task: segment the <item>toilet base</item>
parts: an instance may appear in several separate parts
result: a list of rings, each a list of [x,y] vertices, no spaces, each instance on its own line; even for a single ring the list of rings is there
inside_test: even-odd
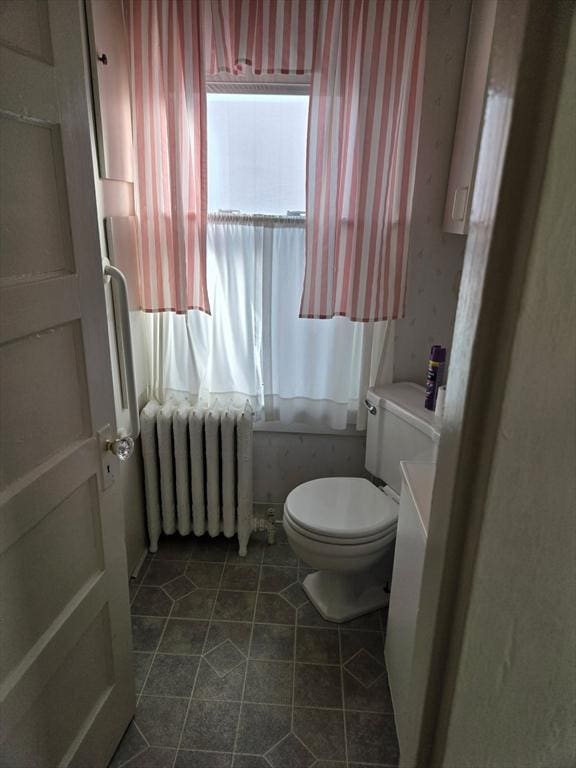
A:
[[[385,589],[385,585],[375,579],[371,573],[353,574],[342,574],[330,571],[318,571],[307,576],[303,582],[303,588],[312,603],[325,620],[337,623],[342,623],[374,611],[387,605],[389,601],[389,594]]]

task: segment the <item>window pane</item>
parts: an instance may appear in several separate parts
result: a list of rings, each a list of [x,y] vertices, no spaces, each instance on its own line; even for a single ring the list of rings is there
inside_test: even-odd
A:
[[[305,210],[305,183],[308,95],[208,94],[208,208],[212,213],[221,210],[239,210],[244,213],[257,213],[285,215],[287,210]]]

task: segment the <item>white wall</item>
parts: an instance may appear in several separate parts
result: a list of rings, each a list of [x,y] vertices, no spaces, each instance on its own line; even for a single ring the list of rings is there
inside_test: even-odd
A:
[[[576,209],[574,186],[576,175],[576,90],[576,22],[573,17],[568,67],[565,71],[540,204],[505,388],[477,556],[442,764],[448,768],[565,768],[576,765],[576,508],[576,292]]]
[[[451,345],[465,242],[465,236],[442,233],[442,224],[466,43],[470,3],[466,0],[435,0],[429,4],[429,25],[426,56],[421,127],[416,174],[412,224],[410,237],[405,318],[396,321],[394,379],[425,383],[430,348],[432,344]]]

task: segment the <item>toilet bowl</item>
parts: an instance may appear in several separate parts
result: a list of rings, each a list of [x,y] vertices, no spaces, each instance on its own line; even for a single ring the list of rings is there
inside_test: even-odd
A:
[[[300,559],[316,572],[307,576],[303,583],[304,590],[323,618],[336,622],[344,622],[387,605],[393,562],[394,543],[398,516],[398,493],[401,487],[400,461],[435,461],[439,432],[432,413],[424,408],[425,389],[408,381],[368,390],[366,405],[368,412],[365,467],[371,475],[384,481],[380,488],[364,478],[332,477],[309,481],[293,489],[285,501],[283,524],[289,542]]]
[[[285,503],[283,523],[288,540],[296,554],[308,565],[319,571],[307,576],[303,583],[304,590],[323,618],[336,622],[343,622],[386,605],[388,601],[387,582],[391,573],[393,549],[398,515],[398,504],[394,494],[361,478],[325,478],[301,484],[289,494]]]

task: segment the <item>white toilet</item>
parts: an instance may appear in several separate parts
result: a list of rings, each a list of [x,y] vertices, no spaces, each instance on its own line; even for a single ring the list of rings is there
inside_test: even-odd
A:
[[[439,433],[434,414],[424,408],[424,388],[413,383],[404,382],[369,390],[366,403],[369,413],[368,419],[365,467],[376,479],[383,482],[379,487],[366,479],[332,477],[315,480],[302,484],[291,491],[285,502],[283,524],[288,539],[295,553],[309,566],[318,570],[307,576],[303,583],[307,595],[325,619],[335,622],[344,622],[388,604],[388,586],[391,578],[401,482],[400,475],[400,461],[435,461]]]

